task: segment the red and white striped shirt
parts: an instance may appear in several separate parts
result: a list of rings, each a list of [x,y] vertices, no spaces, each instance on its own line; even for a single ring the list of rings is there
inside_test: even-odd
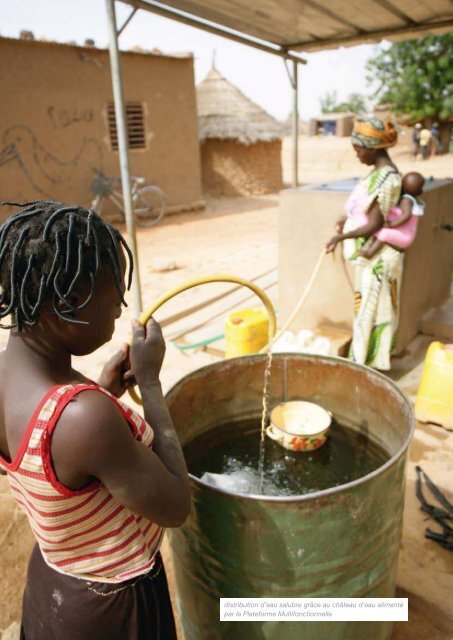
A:
[[[148,447],[152,446],[153,430],[140,415],[98,385],[72,384],[52,388],[44,397],[30,420],[14,460],[10,463],[0,456],[0,464],[7,472],[12,493],[18,503],[26,514],[46,562],[50,567],[59,572],[91,581],[110,582],[122,582],[147,572],[152,566],[163,535],[163,528],[132,512],[114,498],[103,484],[97,480],[81,490],[71,490],[58,481],[53,468],[50,451],[52,433],[65,406],[79,393],[85,390],[98,390],[112,399],[118,407],[130,426],[134,437]]]

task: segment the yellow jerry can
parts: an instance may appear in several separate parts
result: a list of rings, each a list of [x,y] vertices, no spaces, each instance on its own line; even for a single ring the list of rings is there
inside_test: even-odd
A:
[[[256,353],[265,347],[268,343],[269,323],[267,312],[262,308],[248,308],[248,309],[233,311],[227,318],[225,324],[225,330],[226,344],[225,357],[232,357]]]
[[[418,421],[425,422],[431,422],[439,424],[451,429],[453,428],[453,344],[444,344],[440,342],[432,342],[428,349],[425,360],[422,377],[415,404],[415,414]]]

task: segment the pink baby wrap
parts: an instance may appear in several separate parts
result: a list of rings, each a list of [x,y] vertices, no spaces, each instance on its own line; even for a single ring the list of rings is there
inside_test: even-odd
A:
[[[417,230],[418,220],[417,216],[412,215],[405,223],[395,228],[383,227],[373,235],[380,240],[380,241],[398,248],[406,249],[412,244],[415,238]],[[388,222],[393,222],[401,218],[403,214],[402,210],[398,207],[389,208],[387,219]]]
[[[345,208],[349,222],[345,226],[345,230],[351,230],[362,226],[368,223],[368,216],[366,212],[369,205],[369,194],[361,182],[354,189],[350,195],[346,203]],[[417,216],[412,215],[410,219],[399,227],[391,228],[383,227],[373,235],[384,243],[400,248],[405,249],[413,243],[416,234],[418,222]],[[399,219],[403,214],[402,210],[398,207],[393,207],[388,210],[386,221],[391,222]]]

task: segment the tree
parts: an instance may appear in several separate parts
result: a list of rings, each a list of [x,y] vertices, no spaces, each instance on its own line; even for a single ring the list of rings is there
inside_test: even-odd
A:
[[[378,87],[373,97],[378,99],[380,103],[389,103],[396,114],[409,116],[412,123],[427,118],[446,121],[453,115],[453,67],[450,62],[453,49],[453,31],[439,36],[431,35],[413,40],[395,43],[383,50],[375,57],[367,62],[368,82],[378,82]]]
[[[364,114],[367,110],[365,99],[361,94],[357,93],[351,93],[345,102],[338,104],[338,110],[345,112],[349,111],[358,114]]]
[[[333,92],[328,92],[320,98],[320,105],[322,113],[331,113],[336,111],[337,95],[336,91],[331,91]]]
[[[351,93],[345,102],[338,102],[336,90],[331,92],[327,92],[324,96],[320,98],[320,104],[322,113],[351,112],[358,114],[365,113],[366,111],[366,104],[365,99],[360,93]]]

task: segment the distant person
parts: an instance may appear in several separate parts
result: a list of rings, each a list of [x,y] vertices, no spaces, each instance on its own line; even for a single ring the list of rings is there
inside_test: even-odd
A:
[[[333,251],[339,242],[343,242],[344,257],[355,265],[355,315],[353,325],[353,335],[349,356],[350,360],[382,370],[390,370],[390,356],[396,333],[399,315],[399,293],[402,275],[404,252],[386,244],[369,260],[359,255],[367,238],[380,229],[388,218],[389,210],[399,202],[401,190],[401,175],[389,156],[388,149],[397,143],[397,132],[394,124],[373,117],[356,119],[351,139],[353,147],[360,162],[372,168],[370,173],[356,185],[346,204],[346,216],[337,222],[337,234],[325,245],[328,252]]]
[[[418,199],[423,191],[425,179],[420,173],[412,172],[405,175],[402,182],[402,193],[400,201],[397,207],[389,208],[388,218],[381,229],[375,233],[373,239],[368,247],[364,247],[358,255],[370,259],[375,256],[382,247],[387,244],[396,248],[406,249],[414,242],[417,230],[418,220],[424,213],[425,204]]]
[[[420,147],[422,158],[426,160],[430,154],[431,136],[431,130],[425,127],[421,129],[420,134]]]
[[[432,125],[431,130],[431,155],[435,155],[439,154],[440,150],[440,133],[439,124],[436,122]]]
[[[420,132],[422,128],[422,126],[420,123],[416,123],[413,129],[412,133],[412,137],[413,147],[412,152],[414,159],[417,158],[417,157],[420,152]]]

